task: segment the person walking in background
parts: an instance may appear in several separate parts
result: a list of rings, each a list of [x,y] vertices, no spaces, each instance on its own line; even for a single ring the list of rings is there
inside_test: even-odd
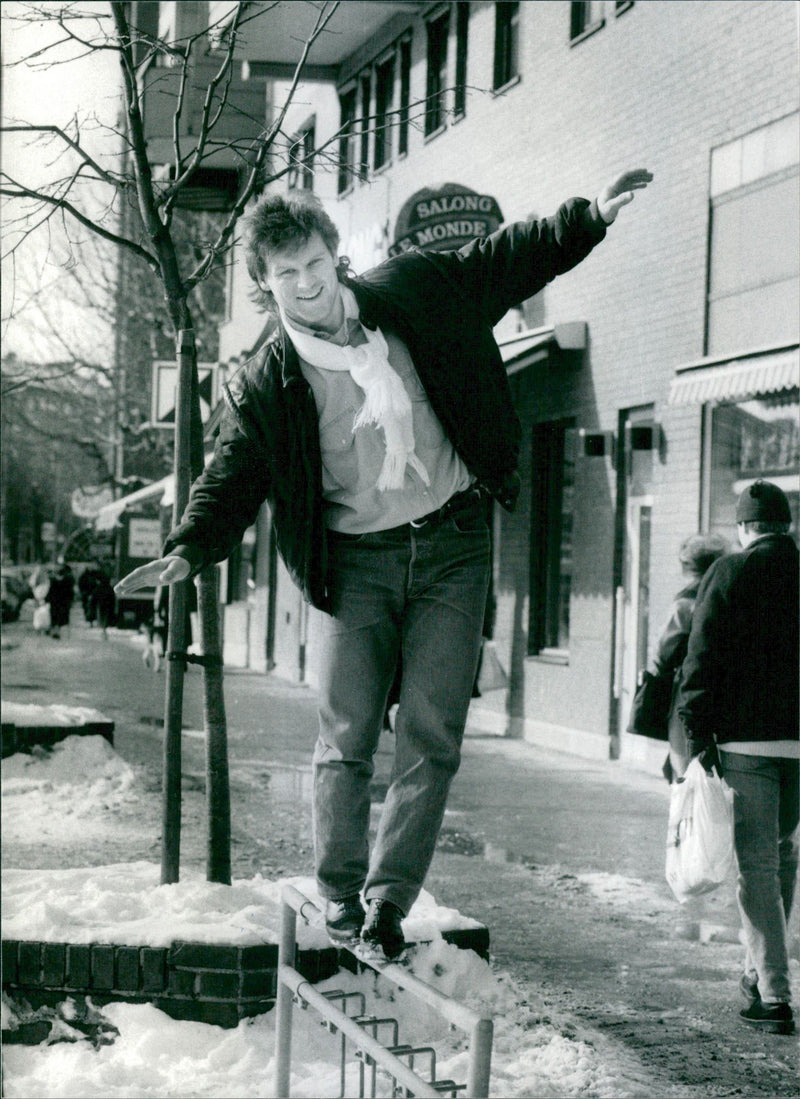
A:
[[[96,568],[88,600],[91,622],[97,621],[102,633],[103,639],[107,638],[107,628],[115,621],[115,613],[116,599],[113,587],[106,572],[101,568]]]
[[[699,757],[706,768],[718,767],[734,794],[734,845],[738,866],[738,898],[746,949],[740,988],[748,1004],[740,1013],[744,1022],[772,1033],[794,1033],[787,934],[798,869],[798,845],[800,746],[798,608],[798,549],[790,536],[791,514],[787,497],[777,484],[760,480],[744,489],[736,503],[737,534],[743,550],[718,559],[705,576],[698,591],[676,708],[686,729],[690,758]]]
[[[675,705],[680,684],[680,668],[686,654],[693,610],[700,582],[710,566],[731,547],[720,535],[699,533],[684,539],[679,550],[679,562],[686,582],[674,598],[667,623],[659,637],[647,674],[664,683],[654,692],[664,700],[663,721],[663,736],[669,741],[669,751],[664,764],[663,773],[670,783],[683,777],[689,760],[685,730]],[[646,735],[662,733],[662,729],[641,728],[637,727],[637,712],[635,706],[629,731]]]
[[[74,599],[74,579],[72,570],[68,564],[60,562],[49,584],[46,600],[50,607],[50,635],[57,640],[61,637],[60,631],[69,625],[71,607]]]
[[[268,499],[280,553],[308,601],[321,610],[319,736],[314,754],[313,816],[316,871],[329,936],[334,943],[362,943],[393,958],[405,949],[402,921],[418,896],[432,859],[460,749],[480,648],[489,573],[486,494],[511,511],[519,491],[518,461],[520,429],[492,326],[512,307],[582,261],[605,236],[607,226],[652,176],[638,169],[615,178],[594,202],[571,198],[552,218],[517,223],[453,252],[406,252],[355,278],[338,255],[339,232],[316,198],[303,194],[267,196],[250,217],[247,261],[260,303],[279,316],[279,327],[263,351],[243,367],[226,391],[227,411],[212,461],[195,484],[182,522],[168,537],[163,558],[141,567],[119,583],[118,593],[149,584],[177,582],[229,554]],[[369,851],[370,783],[387,700],[400,657],[403,667],[395,726],[395,760],[372,855]]]
[[[89,626],[93,626],[94,622],[94,615],[91,603],[91,597],[93,589],[97,579],[98,569],[96,565],[90,565],[82,571],[78,579],[78,590],[84,617]]]

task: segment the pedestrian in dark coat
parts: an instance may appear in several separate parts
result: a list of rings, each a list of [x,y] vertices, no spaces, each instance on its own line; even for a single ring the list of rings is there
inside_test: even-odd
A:
[[[136,570],[117,587],[120,592],[154,583],[173,583],[230,554],[267,499],[280,554],[308,601],[321,610],[320,731],[314,757],[314,817],[316,874],[330,938],[339,943],[357,940],[394,958],[405,948],[401,923],[419,894],[434,851],[451,781],[455,773],[480,650],[489,572],[488,494],[510,511],[518,494],[520,427],[493,327],[512,308],[582,261],[602,238],[619,211],[653,177],[645,170],[620,175],[594,202],[572,198],[551,218],[514,224],[453,252],[406,252],[355,278],[338,257],[338,231],[316,198],[270,195],[255,207],[249,225],[247,266],[264,306],[278,314],[280,324],[266,349],[244,367],[226,390],[227,416],[219,432],[214,458],[196,483],[182,521],[167,539],[164,558]],[[369,852],[370,782],[387,699],[400,656],[403,673],[395,725],[395,765],[371,858]]]
[[[50,635],[56,639],[60,638],[60,629],[69,625],[70,612],[74,596],[74,578],[71,568],[65,563],[60,563],[57,568],[50,582],[46,600],[50,607],[51,616]]]
[[[744,972],[739,985],[749,1004],[741,1013],[744,1022],[770,1032],[793,1032],[787,930],[798,869],[798,845],[800,744],[798,610],[798,549],[789,534],[791,515],[788,499],[778,485],[759,480],[740,493],[736,515],[741,551],[719,559],[705,576],[698,591],[677,707],[685,726],[691,758],[699,757],[707,769],[717,766],[734,792],[734,844],[738,865],[738,898],[746,948]]]
[[[101,629],[103,638],[107,638],[107,628],[114,622],[116,605],[116,599],[113,587],[104,569],[98,568],[94,577],[93,583],[89,596],[89,609],[92,622],[96,620]]]
[[[670,783],[683,777],[689,761],[688,747],[683,723],[676,709],[676,702],[680,684],[681,665],[686,654],[696,596],[703,576],[714,561],[729,549],[727,541],[719,535],[699,533],[686,538],[680,546],[679,557],[682,572],[687,582],[674,597],[668,620],[659,638],[648,671],[653,677],[664,677],[668,689],[663,693],[669,701],[664,716],[664,735],[669,743],[669,751],[662,771]],[[629,731],[639,732],[634,724]]]

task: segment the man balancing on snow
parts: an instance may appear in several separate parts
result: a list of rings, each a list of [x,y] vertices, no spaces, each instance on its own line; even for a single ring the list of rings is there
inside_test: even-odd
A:
[[[393,959],[404,950],[402,923],[422,888],[442,821],[449,787],[456,770],[480,647],[489,572],[489,539],[485,503],[489,496],[511,511],[520,487],[517,470],[520,428],[492,327],[513,307],[586,258],[623,206],[653,178],[645,169],[622,173],[592,201],[571,198],[550,218],[517,223],[455,251],[403,253],[354,278],[338,255],[339,233],[317,199],[304,194],[266,197],[249,217],[247,264],[264,308],[277,314],[279,324],[266,346],[242,367],[225,391],[227,407],[212,461],[195,483],[182,521],[168,536],[163,557],[136,570],[117,585],[119,595],[145,585],[180,582],[230,554],[266,499],[270,506],[281,556],[308,601],[322,611],[319,736],[314,753],[313,821],[317,880],[330,937],[335,944],[361,942]],[[371,857],[369,852],[370,782],[385,709],[398,658],[403,666],[396,722],[394,765]]]

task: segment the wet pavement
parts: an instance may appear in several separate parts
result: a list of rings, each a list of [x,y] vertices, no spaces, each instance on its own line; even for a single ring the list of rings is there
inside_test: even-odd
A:
[[[706,897],[678,906],[663,876],[668,788],[664,781],[613,761],[589,761],[494,736],[468,736],[426,888],[440,902],[489,926],[493,958],[566,1032],[578,1025],[637,1063],[651,1082],[648,1094],[798,1096],[797,1039],[763,1035],[744,1026],[738,1019],[737,979],[741,959],[733,881]],[[90,705],[116,721],[115,748],[141,775],[141,796],[127,827],[65,851],[31,843],[5,846],[5,866],[74,866],[160,858],[160,782],[164,676],[144,667],[137,637],[112,630],[107,641],[78,621],[60,642],[34,636],[26,620],[3,630],[2,696],[5,701]],[[253,673],[230,671],[225,684],[233,813],[233,877],[303,875],[312,872],[310,825],[310,758],[316,733],[315,697],[311,689]],[[195,668],[187,674],[184,707],[182,867],[203,868],[205,856],[201,673]],[[391,732],[382,736],[373,786],[374,820],[389,781],[393,744]],[[796,992],[800,983],[796,912],[792,964]]]

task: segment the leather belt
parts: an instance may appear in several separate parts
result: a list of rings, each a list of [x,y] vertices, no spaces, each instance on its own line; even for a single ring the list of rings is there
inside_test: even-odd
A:
[[[407,526],[417,529],[433,528],[451,516],[474,506],[486,497],[486,491],[476,484],[467,489],[455,494],[441,507],[417,519],[393,529],[399,531],[403,530]],[[334,539],[348,541],[358,541],[365,535],[333,530],[329,530],[327,534]]]
[[[416,529],[438,525],[449,517],[474,505],[483,498],[483,490],[476,484],[467,489],[455,494],[443,506],[415,520],[410,521],[410,526]]]

